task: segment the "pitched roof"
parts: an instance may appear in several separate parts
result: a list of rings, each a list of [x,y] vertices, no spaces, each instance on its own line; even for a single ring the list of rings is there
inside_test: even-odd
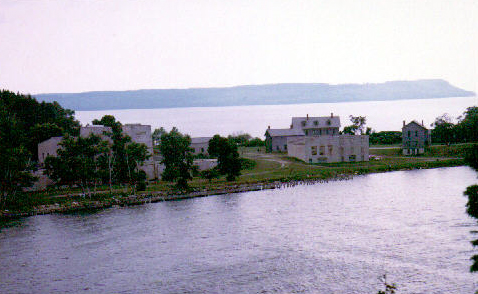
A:
[[[325,116],[327,117],[293,117],[292,120],[292,124],[293,128],[322,128],[335,127],[340,128],[340,117],[338,116],[329,117],[331,116]],[[305,122],[305,126],[302,125],[302,122]]]
[[[424,130],[428,130],[427,128],[416,121],[414,120],[411,121],[411,122],[402,127],[402,129],[403,129],[411,125],[411,124],[415,124],[424,129]]]
[[[207,143],[213,138],[211,137],[194,137],[192,138],[191,139],[191,144],[198,144]]]
[[[303,136],[305,135],[303,131],[300,129],[267,129],[266,132],[267,133],[272,137],[283,136]]]

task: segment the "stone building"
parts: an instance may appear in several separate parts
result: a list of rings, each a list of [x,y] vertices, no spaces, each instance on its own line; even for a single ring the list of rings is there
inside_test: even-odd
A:
[[[305,136],[303,131],[300,129],[292,129],[294,128],[286,129],[271,129],[269,126],[265,134],[266,139],[265,140],[266,152],[270,152],[274,151],[285,152],[287,151],[287,138],[301,137]]]
[[[404,155],[413,155],[424,154],[425,148],[431,144],[431,135],[429,130],[424,126],[423,121],[420,125],[417,121],[412,121],[407,124],[403,120],[402,135],[402,151]]]
[[[60,147],[59,148],[59,144],[63,138],[63,137],[59,136],[61,137],[52,137],[38,144],[38,158],[39,164],[43,165],[44,162],[47,156],[52,156],[56,157],[58,155],[57,151]]]
[[[367,161],[369,160],[369,137],[365,135],[355,136],[357,135],[324,135],[320,136],[306,136],[288,139],[288,155],[302,160],[308,163],[321,163],[344,162]]]
[[[124,134],[129,136],[133,142],[146,144],[149,155],[153,155],[153,148],[151,132],[151,125],[131,124],[126,124],[122,126]],[[45,159],[48,155],[57,156],[57,150],[61,147],[57,144],[62,140],[63,137],[54,137],[42,142],[38,146],[38,152],[39,164],[43,165]],[[111,127],[108,127],[100,125],[89,125],[80,128],[80,137],[87,137],[92,134],[100,136],[104,140],[112,142],[112,140],[106,135],[112,131]],[[145,171],[148,179],[160,178],[160,170],[159,163],[155,162],[152,156],[142,165],[141,169]]]
[[[295,138],[305,136],[339,135],[340,122],[340,118],[332,113],[330,116],[320,117],[309,117],[309,114],[305,117],[292,117],[292,122],[289,129],[271,129],[269,126],[265,133],[266,139],[265,143],[267,152],[277,151],[286,152],[287,150],[287,144],[288,138]]]
[[[195,138],[191,138],[191,142],[190,146],[193,150],[193,154],[196,155],[201,154],[208,155],[208,151],[209,141],[213,138],[211,137],[193,137]]]

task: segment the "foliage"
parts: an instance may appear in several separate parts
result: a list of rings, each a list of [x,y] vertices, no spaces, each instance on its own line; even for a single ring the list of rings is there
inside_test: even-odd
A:
[[[350,115],[349,117],[351,122],[353,124],[349,126],[345,126],[342,132],[340,133],[344,134],[357,135],[359,134],[362,135],[366,132],[365,128],[366,122],[366,117],[362,116],[354,116]],[[371,132],[371,129],[367,129],[368,132]]]
[[[205,170],[199,173],[202,178],[208,179],[211,183],[212,179],[219,178],[220,174],[218,169],[217,168],[213,168],[211,169]]]
[[[24,196],[23,188],[30,187],[35,179],[31,173],[34,167],[30,154],[26,148],[20,143],[24,142],[24,134],[18,123],[13,116],[5,111],[4,109],[0,108],[0,196],[0,208],[4,208],[7,203],[15,202],[19,197]]]
[[[478,106],[468,107],[461,117],[458,117],[458,123],[454,124],[452,118],[446,113],[441,116],[437,117],[432,125],[432,140],[435,142],[448,144],[453,143],[478,142]]]
[[[385,290],[380,290],[376,293],[379,294],[394,294],[397,287],[394,283],[390,284],[388,283],[386,279],[386,275],[382,275],[384,276],[380,277],[380,281],[383,283],[384,289]]]
[[[464,195],[468,197],[468,201],[466,205],[468,214],[478,220],[478,185],[471,185],[465,190]],[[465,153],[465,160],[466,164],[473,168],[474,170],[478,172],[478,144],[474,144],[468,148]],[[472,256],[473,263],[469,270],[472,272],[478,271],[478,255]],[[478,246],[478,239],[472,241],[473,246]]]
[[[145,190],[146,186],[146,174],[143,170],[139,169],[150,156],[148,153],[147,147],[145,144],[141,144],[134,142],[127,144],[125,149],[126,161],[128,168],[128,176],[131,187],[135,187],[139,190]]]
[[[162,135],[168,132],[162,127],[158,129],[155,129],[152,134],[152,138],[154,145],[159,145],[161,138]]]
[[[235,143],[238,146],[251,147],[255,147],[264,146],[265,142],[259,138],[255,137],[254,139],[250,134],[246,133],[240,133],[238,134],[233,134],[228,136],[228,139]]]
[[[87,138],[66,136],[59,144],[61,148],[57,150],[58,157],[48,156],[45,161],[45,168],[47,176],[59,184],[76,185],[80,187],[85,194],[91,194],[90,188],[101,183],[101,179],[105,172],[106,167],[100,163],[105,163],[99,159],[107,153],[109,149],[106,141],[102,141],[99,136],[91,135]]]
[[[465,150],[465,154],[464,158],[466,163],[471,167],[477,171],[478,171],[478,144],[474,144],[470,146]]]
[[[218,169],[220,173],[226,175],[226,179],[229,181],[235,180],[240,174],[241,168],[241,163],[239,159],[239,155],[237,145],[230,139],[222,137],[220,135],[216,135],[209,141],[208,152],[211,156],[217,157],[218,161]]]
[[[74,135],[78,134],[80,123],[74,119],[74,111],[62,108],[57,102],[49,103],[43,102],[39,102],[29,95],[16,94],[3,89],[0,93],[0,109],[2,109],[14,118],[17,123],[17,127],[23,135],[20,144],[26,148],[32,159],[37,160],[38,152],[38,143],[39,143],[53,136],[61,136],[67,134]]]
[[[402,141],[402,132],[398,131],[383,131],[379,132],[371,132],[370,135],[369,141],[371,145],[385,145],[400,144]]]
[[[190,147],[191,140],[189,136],[181,134],[175,127],[168,133],[162,134],[159,148],[163,158],[161,163],[165,164],[165,169],[162,175],[162,179],[168,181],[176,181],[176,186],[179,188],[187,188],[188,186],[187,181],[192,179],[191,173],[193,164],[193,159],[192,150]]]

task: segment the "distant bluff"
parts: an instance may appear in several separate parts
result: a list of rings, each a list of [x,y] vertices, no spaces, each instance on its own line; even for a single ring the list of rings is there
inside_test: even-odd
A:
[[[253,105],[268,105],[318,103],[350,102],[365,101],[382,101],[412,99],[424,99],[454,97],[474,96],[476,93],[458,88],[441,79],[427,79],[429,80],[405,81],[392,81],[383,83],[357,84],[344,84],[334,85],[322,83],[292,83],[236,86],[234,87],[214,88],[166,89],[157,89],[122,91],[100,91],[77,93],[54,93],[33,95],[40,101],[58,101],[63,107],[76,110],[146,109],[157,108],[202,107]]]

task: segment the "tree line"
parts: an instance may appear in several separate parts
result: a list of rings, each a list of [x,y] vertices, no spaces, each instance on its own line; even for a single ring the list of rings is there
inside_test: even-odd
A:
[[[38,157],[38,143],[51,137],[78,134],[80,123],[74,119],[74,111],[62,108],[57,102],[49,103],[39,102],[29,95],[25,95],[1,89],[0,94],[0,209],[7,205],[21,201],[24,196],[23,188],[31,186],[36,179],[33,175]]]

